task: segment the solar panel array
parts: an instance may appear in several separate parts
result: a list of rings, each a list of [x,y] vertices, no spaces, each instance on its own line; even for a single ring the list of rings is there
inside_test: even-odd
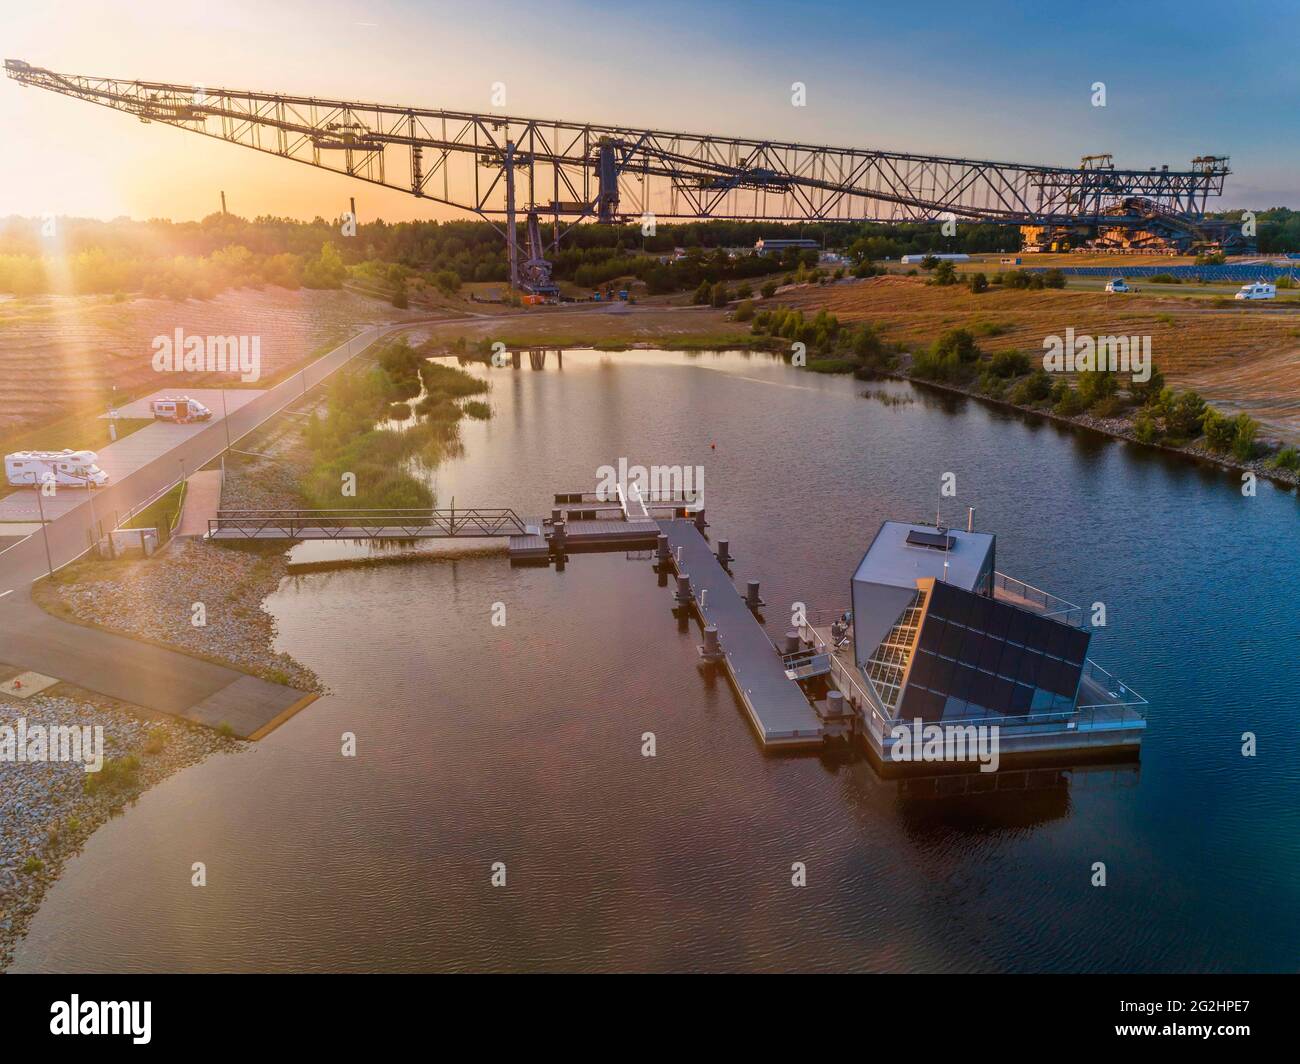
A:
[[[1295,271],[1295,267],[1264,263],[1256,264],[1237,263],[1210,265],[1129,265],[1064,267],[1060,269],[1064,275],[1090,277],[1120,277],[1141,278],[1166,274],[1186,280],[1200,280],[1243,283],[1250,283],[1258,280],[1275,281],[1280,277],[1291,276]],[[1025,272],[1044,273],[1048,267],[1028,267]]]
[[[1056,716],[1072,712],[1091,633],[937,580],[921,630],[899,716],[903,719],[945,720],[1030,715]]]

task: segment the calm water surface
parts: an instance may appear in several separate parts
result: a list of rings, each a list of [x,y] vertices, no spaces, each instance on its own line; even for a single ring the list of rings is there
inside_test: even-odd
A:
[[[439,501],[547,512],[552,491],[592,488],[600,464],[703,464],[711,534],[730,538],[737,579],[759,578],[769,604],[846,605],[849,576],[882,519],[933,517],[940,473],[956,472],[960,497],[943,514],[956,524],[974,504],[977,527],[998,532],[998,567],[1079,603],[1106,602],[1110,624],[1093,638],[1093,656],[1152,701],[1140,765],[1066,773],[1058,784],[979,798],[920,799],[879,778],[865,759],[763,756],[725,679],[697,665],[698,631],[680,627],[647,562],[618,555],[576,555],[565,569],[511,569],[502,556],[411,563],[295,575],[270,600],[284,649],[315,669],[333,692],[245,753],[216,758],[173,777],[97,833],[49,895],[14,963],[15,970],[460,970],[465,969],[1294,970],[1300,962],[1300,689],[1296,496],[1265,486],[1246,500],[1231,476],[898,384],[868,386],[912,400],[896,407],[863,396],[864,384],[796,371],[764,355],[570,352],[540,368],[489,370],[495,418],[463,425],[464,452],[436,473]],[[492,862],[507,863],[508,887],[489,887]],[[339,757],[342,732],[356,733],[359,757]],[[808,887],[790,887],[791,862],[807,863]],[[192,862],[207,863],[208,887],[189,886]],[[639,756],[643,732],[656,733],[658,758]],[[1090,886],[1092,862],[1106,862],[1108,886]],[[1240,756],[1244,731],[1258,735],[1258,757]],[[506,603],[507,627],[490,625],[493,603]],[[298,548],[304,561],[337,547]]]

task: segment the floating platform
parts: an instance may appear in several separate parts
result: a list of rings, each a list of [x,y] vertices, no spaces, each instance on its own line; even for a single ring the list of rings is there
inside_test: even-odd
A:
[[[565,521],[564,541],[565,552],[575,552],[643,548],[653,547],[661,530],[655,520],[626,520],[609,518]],[[544,561],[550,557],[554,547],[552,527],[542,518],[530,518],[527,522],[529,530],[526,534],[509,536],[508,553],[511,561]]]
[[[787,677],[781,657],[692,520],[675,519],[656,522],[666,536],[679,575],[689,576],[692,603],[703,624],[716,627],[724,665],[758,737],[766,748],[821,747],[824,739],[823,722],[797,683]]]

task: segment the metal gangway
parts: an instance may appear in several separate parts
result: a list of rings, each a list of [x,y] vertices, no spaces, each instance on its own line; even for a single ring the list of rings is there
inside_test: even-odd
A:
[[[206,538],[213,540],[311,540],[473,538],[525,535],[538,530],[526,524],[512,508],[451,508],[388,509],[349,509],[219,510],[216,517],[209,520]]]

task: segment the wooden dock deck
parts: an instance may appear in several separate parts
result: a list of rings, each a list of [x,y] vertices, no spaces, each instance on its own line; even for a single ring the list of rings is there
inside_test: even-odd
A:
[[[781,658],[706,541],[691,520],[675,519],[656,522],[666,535],[675,560],[680,547],[679,574],[689,576],[694,607],[704,623],[716,626],[724,655],[723,662],[757,734],[766,748],[821,747],[824,735],[822,721],[796,682],[787,678]]]

